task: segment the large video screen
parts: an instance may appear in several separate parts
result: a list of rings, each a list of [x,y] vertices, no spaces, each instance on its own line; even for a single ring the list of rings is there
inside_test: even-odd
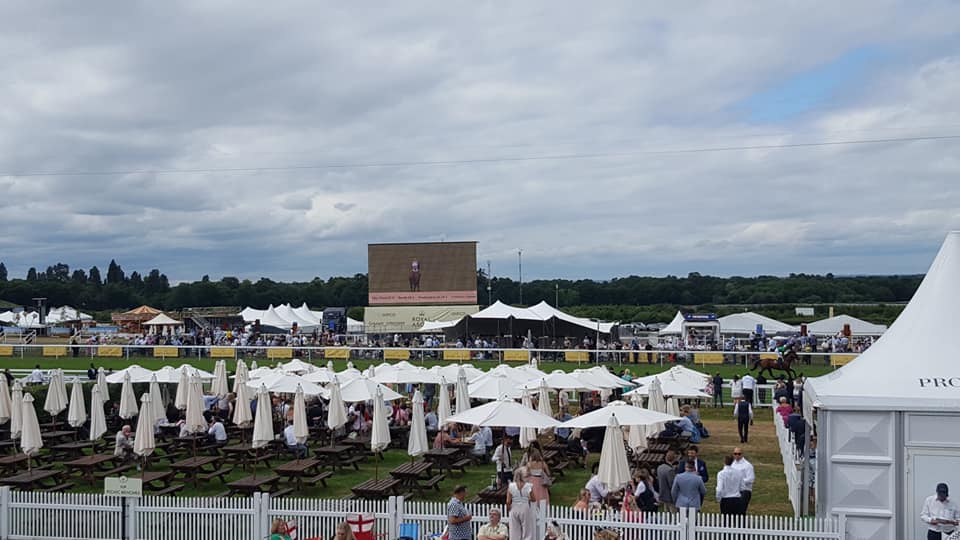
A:
[[[413,304],[471,304],[477,302],[477,283],[476,242],[443,242],[435,243],[368,244],[368,278],[369,284],[368,305]]]

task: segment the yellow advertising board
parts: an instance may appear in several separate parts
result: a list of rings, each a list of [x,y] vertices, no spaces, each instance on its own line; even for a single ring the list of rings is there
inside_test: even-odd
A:
[[[13,346],[9,345],[0,345],[0,356],[12,356],[13,354]]]
[[[122,347],[116,346],[100,346],[97,350],[97,356],[102,357],[122,357],[124,356]]]
[[[46,357],[58,357],[67,355],[67,348],[64,346],[44,346],[42,349],[42,355]]]
[[[272,347],[267,349],[267,358],[272,359],[291,359],[293,356],[293,349],[288,347]]]
[[[154,347],[153,352],[153,356],[159,358],[174,358],[179,357],[179,347]]]
[[[409,349],[384,349],[384,361],[397,360],[410,360],[410,353]]]
[[[342,360],[346,360],[350,358],[350,348],[325,348],[324,351],[324,359]]]
[[[443,349],[443,359],[449,361],[465,361],[470,360],[470,351],[467,349]]]
[[[518,350],[508,349],[503,352],[503,360],[507,362],[528,362],[530,357],[529,351],[523,350]]]
[[[214,347],[210,349],[210,358],[235,358],[235,348],[219,347]]]
[[[836,367],[845,365],[850,362],[857,357],[857,355],[851,354],[832,354],[831,357],[831,365]]]
[[[564,355],[565,361],[570,362],[589,362],[589,351],[565,351]]]
[[[723,364],[724,359],[724,355],[721,353],[695,353],[695,363],[703,365],[719,365]]]

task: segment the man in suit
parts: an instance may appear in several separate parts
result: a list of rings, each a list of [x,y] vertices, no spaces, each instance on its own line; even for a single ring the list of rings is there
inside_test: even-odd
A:
[[[693,508],[699,510],[706,493],[706,489],[702,478],[696,471],[696,462],[689,460],[685,462],[683,474],[678,474],[674,481],[671,494],[678,509],[687,508]]]
[[[702,459],[698,458],[698,446],[694,445],[688,446],[686,459],[680,462],[677,467],[677,474],[683,474],[687,460],[694,462],[695,466],[695,470],[705,483],[709,482],[709,474],[706,463]]]

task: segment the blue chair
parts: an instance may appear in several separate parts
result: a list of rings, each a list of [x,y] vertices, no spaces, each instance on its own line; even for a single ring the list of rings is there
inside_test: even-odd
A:
[[[419,525],[418,523],[404,523],[400,525],[399,532],[399,538],[396,540],[420,540]]]

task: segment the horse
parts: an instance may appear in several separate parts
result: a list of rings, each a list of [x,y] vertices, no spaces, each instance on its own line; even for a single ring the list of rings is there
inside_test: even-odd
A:
[[[774,369],[785,372],[788,377],[794,379],[796,376],[791,367],[792,363],[799,361],[799,357],[793,349],[790,349],[777,358],[764,358],[760,355],[751,367],[751,371],[756,370],[759,366],[760,370],[758,375],[762,375],[765,372],[769,374],[770,378],[775,378]]]
[[[415,292],[420,291],[420,282],[421,276],[420,269],[418,261],[414,260],[412,264],[408,279],[409,283],[410,291]]]

